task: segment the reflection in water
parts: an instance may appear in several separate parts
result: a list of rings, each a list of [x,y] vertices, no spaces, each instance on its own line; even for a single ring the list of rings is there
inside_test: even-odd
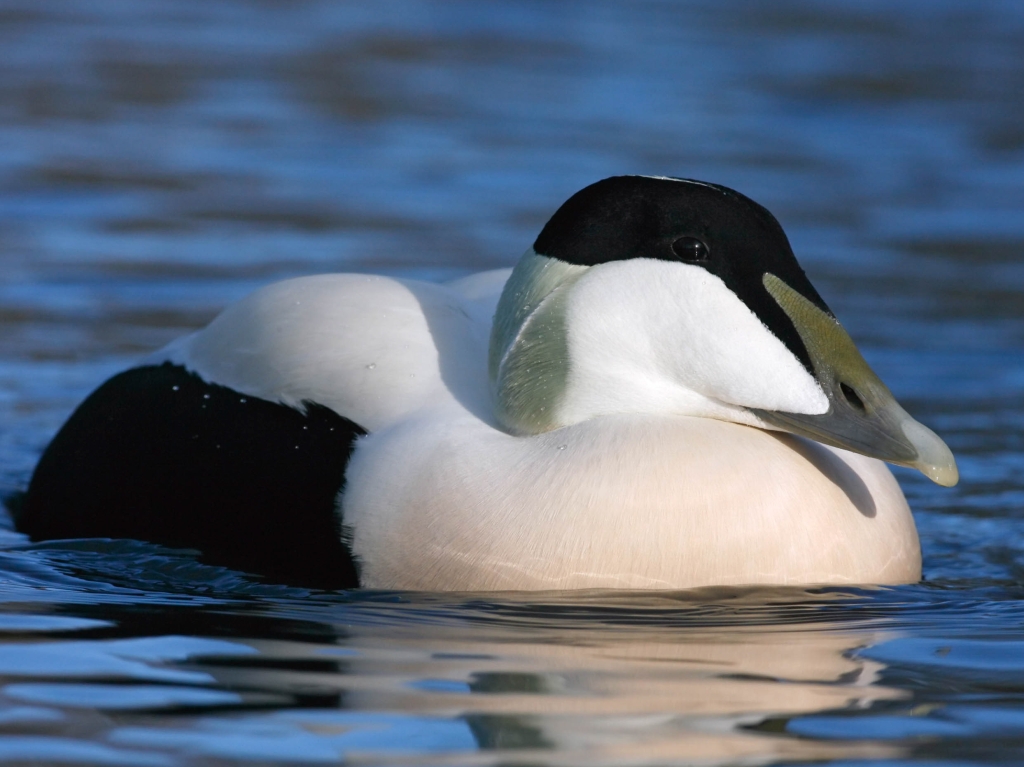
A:
[[[1002,612],[1006,626],[1024,619],[1015,590],[991,591],[984,601],[960,599],[952,610],[944,593],[924,587],[881,589],[712,588],[687,592],[566,592],[471,595],[319,592],[260,583],[244,575],[196,563],[193,557],[146,544],[85,542],[6,550],[6,572],[14,572],[20,556],[36,565],[4,589],[5,606],[0,615],[0,757],[44,759],[65,751],[71,761],[170,764],[160,758],[332,762],[344,758],[371,763],[493,763],[493,757],[556,764],[676,763],[914,757],[928,751],[921,734],[951,732],[962,738],[994,727],[980,712],[994,683],[1013,695],[1024,649],[1014,633],[987,628],[986,638],[926,638],[935,619],[973,627],[982,617]],[[960,692],[960,707],[946,705],[941,695],[953,683]]]
[[[1009,763],[1024,762],[1024,681],[1021,636],[1024,571],[1024,195],[1024,4],[997,0],[846,3],[836,0],[657,3],[355,2],[11,0],[0,5],[0,496],[22,488],[42,447],[80,399],[109,374],[211,318],[224,304],[271,280],[310,272],[365,270],[434,280],[512,264],[560,201],[599,177],[628,172],[704,177],[742,190],[778,214],[808,275],[909,412],[949,439],[964,479],[950,492],[898,470],[921,531],[926,583],[893,590],[710,590],[687,594],[604,593],[452,596],[323,593],[266,583],[153,546],[121,541],[55,542],[31,546],[10,530],[0,531],[0,761],[156,765],[270,761],[453,764],[754,764],[846,758]]]
[[[820,631],[812,633],[630,632],[583,630],[574,636],[571,647],[504,638],[492,659],[423,658],[424,641],[418,636],[372,652],[357,631],[347,646],[360,648],[356,672],[366,662],[388,668],[400,667],[413,678],[430,678],[432,690],[381,690],[378,685],[352,692],[351,703],[359,708],[438,712],[464,707],[473,712],[467,717],[482,748],[547,748],[596,759],[653,758],[685,754],[691,758],[719,758],[770,752],[778,756],[810,758],[836,755],[832,747],[781,740],[770,742],[750,728],[768,715],[776,717],[817,711],[869,706],[874,700],[903,697],[900,691],[872,685],[878,663],[845,658],[845,652],[878,639],[872,634],[854,636]],[[447,654],[478,653],[487,646],[475,638],[459,641],[444,640]]]
[[[157,749],[194,758],[331,760],[353,755],[516,753],[519,758],[544,759],[553,751],[562,760],[615,764],[624,759],[830,758],[839,755],[896,755],[900,750],[889,746],[836,744],[827,739],[800,740],[784,736],[790,718],[823,711],[854,712],[909,698],[908,692],[878,682],[883,664],[864,655],[864,648],[884,647],[891,634],[862,626],[806,622],[816,602],[824,607],[863,598],[853,593],[829,595],[781,591],[653,597],[646,593],[547,594],[542,605],[511,597],[486,602],[455,597],[400,598],[369,594],[351,600],[323,595],[309,599],[265,600],[262,611],[240,615],[221,606],[104,607],[101,611],[119,628],[65,618],[65,641],[35,641],[14,618],[10,627],[22,634],[0,650],[0,673],[6,674],[0,725],[58,735],[73,726],[79,737],[124,748]],[[803,621],[799,628],[785,625],[791,610]],[[773,614],[778,626],[755,625]],[[172,625],[188,635],[165,633]],[[136,638],[104,638],[124,632]]]

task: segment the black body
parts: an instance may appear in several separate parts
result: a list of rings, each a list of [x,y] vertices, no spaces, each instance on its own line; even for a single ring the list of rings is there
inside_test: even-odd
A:
[[[108,380],[80,405],[43,453],[17,516],[17,527],[35,540],[91,537],[134,538],[175,547],[200,549],[204,561],[236,567],[290,583],[335,588],[357,587],[358,574],[350,552],[343,542],[336,505],[355,440],[366,430],[321,405],[307,404],[304,412],[208,383],[182,367],[167,363],[131,369]]]

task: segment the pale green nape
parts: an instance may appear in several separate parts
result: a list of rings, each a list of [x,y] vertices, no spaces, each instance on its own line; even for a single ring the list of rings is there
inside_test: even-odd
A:
[[[509,277],[497,306],[491,333],[489,356],[489,374],[499,422],[512,434],[536,434],[551,430],[559,425],[554,418],[566,388],[569,366],[565,319],[565,307],[569,289],[589,268],[538,255],[531,249],[524,254]]]

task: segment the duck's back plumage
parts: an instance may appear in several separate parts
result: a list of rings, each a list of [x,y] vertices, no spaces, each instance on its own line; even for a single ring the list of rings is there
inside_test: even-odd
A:
[[[310,401],[330,408],[373,432],[457,396],[478,413],[490,409],[485,367],[480,370],[473,352],[487,345],[489,325],[481,322],[481,303],[488,322],[498,295],[489,293],[470,301],[460,290],[437,284],[368,275],[336,274],[297,278],[270,285],[229,307],[202,331],[183,338],[152,357],[152,361],[171,361],[234,390],[297,408]]]

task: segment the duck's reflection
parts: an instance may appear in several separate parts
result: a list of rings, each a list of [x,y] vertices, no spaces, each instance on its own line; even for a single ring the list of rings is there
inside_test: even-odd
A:
[[[804,713],[864,707],[879,699],[902,697],[903,692],[878,685],[879,664],[857,657],[852,651],[882,641],[884,634],[805,630],[798,631],[667,631],[589,630],[577,632],[569,644],[549,642],[541,635],[533,643],[496,638],[483,647],[478,639],[453,635],[431,639],[395,637],[384,646],[377,635],[364,637],[356,630],[348,643],[360,653],[352,663],[348,704],[362,708],[463,714],[482,749],[533,748],[565,750],[607,758],[732,758],[743,756],[829,758],[840,752],[837,746],[805,741],[750,729],[766,719],[777,720]],[[450,685],[416,685],[422,679],[444,680]],[[376,672],[399,667],[402,673],[381,678]],[[855,749],[861,756],[876,755],[877,748]],[[480,659],[482,649],[491,653],[491,659]]]
[[[745,595],[713,594],[714,601],[690,601],[636,592],[591,598],[573,593],[544,605],[525,599],[439,595],[268,600],[241,616],[214,605],[178,610],[124,606],[116,623],[87,629],[59,647],[70,660],[82,655],[83,679],[66,678],[55,687],[51,678],[8,671],[12,706],[30,693],[63,712],[43,729],[59,735],[68,722],[84,722],[82,705],[104,711],[111,684],[97,685],[90,672],[100,656],[152,666],[154,674],[183,674],[173,692],[180,698],[193,676],[197,692],[186,704],[118,707],[117,721],[90,719],[91,737],[126,748],[158,748],[216,758],[248,758],[261,749],[283,759],[288,749],[337,758],[383,758],[398,753],[470,764],[512,759],[534,763],[744,763],[900,756],[905,744],[815,739],[789,721],[825,711],[832,720],[880,703],[899,706],[907,691],[885,685],[885,665],[863,650],[893,639],[893,634],[852,621],[857,605],[832,595],[791,592],[783,605],[761,591]],[[123,685],[126,695],[144,677],[107,680]],[[39,653],[56,649],[46,641],[18,651]],[[147,639],[125,643],[117,637],[120,629]],[[213,699],[220,692],[233,694],[232,703]]]

